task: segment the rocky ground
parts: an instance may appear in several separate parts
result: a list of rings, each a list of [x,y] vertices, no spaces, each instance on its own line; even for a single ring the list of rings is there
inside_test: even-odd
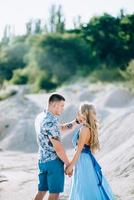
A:
[[[121,86],[115,86],[110,84],[106,85],[98,84],[90,84],[84,81],[64,87],[58,89],[57,92],[65,96],[67,100],[66,103],[65,111],[61,117],[61,121],[69,121],[74,118],[79,104],[84,101],[92,102],[96,106],[98,118],[100,123],[100,135],[101,151],[96,156],[100,163],[103,169],[103,171],[109,182],[118,200],[134,200],[134,125],[133,121],[134,117],[134,96],[126,89]],[[49,94],[44,93],[42,94],[28,94],[28,91],[24,87],[20,87],[17,94],[3,101],[0,101],[0,174],[0,200],[32,200],[37,190],[37,148],[36,136],[34,128],[34,120],[37,114],[42,111],[46,107]],[[72,135],[68,133],[63,137],[63,143],[70,159],[74,153],[72,146],[71,139]],[[70,184],[70,178],[66,178],[65,191],[59,199],[64,200],[68,199]]]

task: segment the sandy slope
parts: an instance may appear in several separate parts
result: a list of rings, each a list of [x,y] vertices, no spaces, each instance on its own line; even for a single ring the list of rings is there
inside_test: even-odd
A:
[[[62,87],[57,91],[65,96],[67,100],[65,111],[60,119],[63,121],[68,121],[74,118],[79,103],[83,101],[89,101],[95,104],[100,124],[100,133],[101,151],[96,156],[101,164],[103,169],[103,172],[109,181],[114,192],[118,200],[134,200],[134,125],[133,121],[134,117],[134,97],[126,89],[112,85],[91,85],[85,82],[71,85],[67,87]],[[37,186],[37,169],[36,165],[37,161],[37,148],[36,137],[33,124],[34,124],[34,119],[37,114],[46,107],[48,96],[48,94],[42,94],[36,95],[34,94],[26,95],[23,89],[22,89],[17,96],[11,98],[0,103],[0,149],[2,150],[0,153],[1,158],[0,161],[0,200],[21,200],[23,199],[28,200],[33,199]],[[73,153],[71,141],[71,135],[68,134],[63,137],[63,143],[70,158],[73,156]],[[65,191],[61,196],[61,199],[66,200],[69,192],[70,179],[66,178]],[[9,191],[10,193],[10,199],[9,196]]]

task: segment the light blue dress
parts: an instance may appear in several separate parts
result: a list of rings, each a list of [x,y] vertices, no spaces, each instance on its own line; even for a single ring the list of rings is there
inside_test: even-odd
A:
[[[69,200],[115,200],[115,198],[109,185],[106,179],[103,175],[100,166],[91,152],[89,147],[88,145],[84,145],[84,147],[77,162],[75,166],[74,173],[72,179],[71,191],[70,192]],[[77,147],[77,143],[79,136],[80,130],[78,130],[74,133],[73,140],[73,144],[76,149]]]

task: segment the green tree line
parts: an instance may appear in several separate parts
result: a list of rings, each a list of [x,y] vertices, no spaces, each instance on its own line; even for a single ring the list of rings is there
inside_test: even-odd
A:
[[[133,58],[134,60],[134,14],[124,14],[122,9],[119,16],[115,17],[107,13],[100,16],[95,16],[90,19],[88,23],[83,23],[80,21],[80,17],[75,21],[73,29],[66,29],[65,19],[62,7],[53,5],[50,10],[50,15],[47,22],[43,24],[40,19],[31,20],[26,23],[26,34],[22,36],[11,36],[9,27],[5,28],[4,34],[0,44],[0,84],[2,85],[5,80],[15,84],[33,84],[36,91],[42,89],[51,90],[62,84],[74,76],[88,76],[92,79],[96,80],[100,79],[104,81],[127,79],[133,79],[134,71]]]

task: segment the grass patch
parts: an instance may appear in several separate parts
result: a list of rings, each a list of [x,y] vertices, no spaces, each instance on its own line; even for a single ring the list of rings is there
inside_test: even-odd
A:
[[[115,69],[111,69],[101,68],[103,69],[99,69],[92,72],[89,76],[90,81],[94,83],[95,82],[101,81],[104,82],[112,82],[119,81],[123,81],[124,79],[120,71],[121,70]]]
[[[16,94],[18,92],[15,90],[11,90],[7,91],[1,91],[0,94],[0,101],[4,100]]]

